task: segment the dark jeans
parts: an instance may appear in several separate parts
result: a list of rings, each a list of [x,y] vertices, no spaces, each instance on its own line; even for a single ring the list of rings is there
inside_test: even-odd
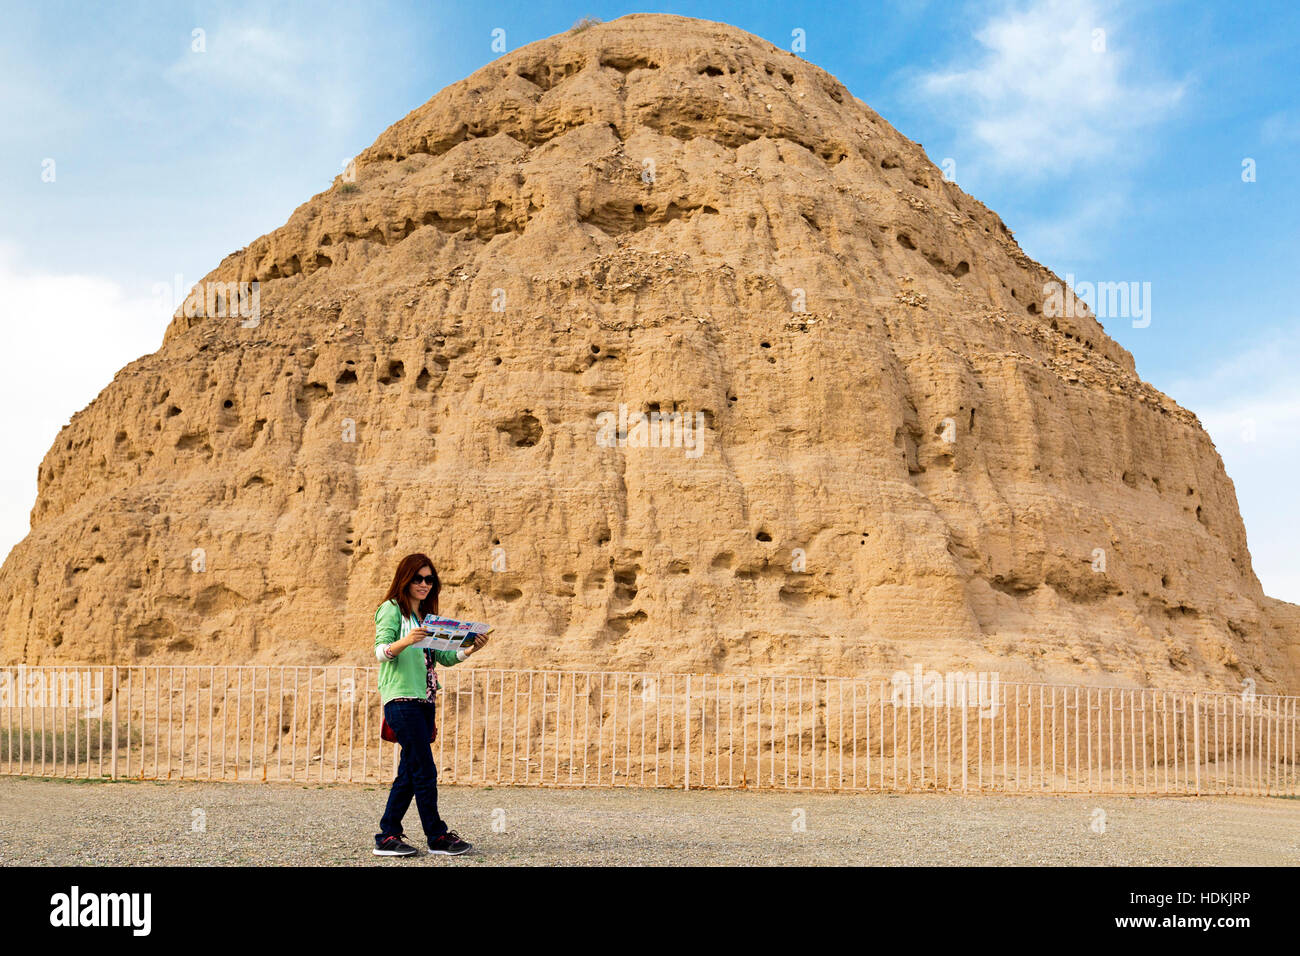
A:
[[[430,843],[448,831],[448,826],[439,816],[437,806],[437,772],[429,742],[435,717],[434,704],[417,701],[391,701],[383,707],[384,717],[397,737],[401,752],[397,775],[392,785],[385,812],[381,820],[381,832],[376,835],[376,843],[388,836],[402,835],[402,820],[414,796],[425,836]]]

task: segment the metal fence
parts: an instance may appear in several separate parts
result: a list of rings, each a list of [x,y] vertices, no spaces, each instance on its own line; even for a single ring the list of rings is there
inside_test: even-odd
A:
[[[442,783],[590,787],[758,788],[811,790],[1293,795],[1300,791],[1296,768],[1297,698],[960,680],[924,690],[886,679],[518,670],[463,667],[440,671],[435,752]],[[398,759],[397,747],[381,741],[376,668],[319,666],[105,666],[0,668],[0,774],[155,779],[382,783],[392,778]]]

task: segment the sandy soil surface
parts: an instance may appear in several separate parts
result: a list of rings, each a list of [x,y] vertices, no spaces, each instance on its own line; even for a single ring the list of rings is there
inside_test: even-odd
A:
[[[188,865],[681,865],[1210,865],[1300,865],[1300,800],[1257,798],[1172,798],[909,795],[822,795],[768,792],[441,787],[442,815],[476,850],[461,858],[380,859],[370,854],[387,788],[204,783],[86,782],[0,777],[0,865],[32,864],[97,865],[175,864]],[[413,805],[406,819],[407,837],[422,847],[418,819]]]

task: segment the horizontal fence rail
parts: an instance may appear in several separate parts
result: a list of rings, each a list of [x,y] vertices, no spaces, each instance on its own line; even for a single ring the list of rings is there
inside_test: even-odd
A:
[[[965,680],[929,688],[863,678],[514,670],[465,667],[440,670],[435,755],[442,783],[583,787],[756,788],[792,790],[1297,795],[1297,698]],[[297,782],[385,782],[395,774],[399,751],[379,738],[381,715],[376,669],[339,666],[184,666],[0,667],[0,774],[68,777]]]

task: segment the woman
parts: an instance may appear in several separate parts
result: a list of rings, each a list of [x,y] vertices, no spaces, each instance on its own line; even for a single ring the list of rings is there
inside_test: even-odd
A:
[[[402,559],[383,603],[376,612],[375,652],[380,664],[378,680],[384,717],[401,747],[399,766],[375,842],[375,856],[411,856],[419,851],[405,842],[401,822],[414,795],[422,826],[433,855],[460,855],[472,848],[445,824],[438,814],[436,784],[437,774],[430,745],[435,725],[435,664],[451,667],[486,646],[487,635],[477,635],[473,643],[457,651],[431,651],[411,646],[428,635],[419,624],[426,614],[437,614],[440,583],[431,560],[423,554],[411,554]]]

